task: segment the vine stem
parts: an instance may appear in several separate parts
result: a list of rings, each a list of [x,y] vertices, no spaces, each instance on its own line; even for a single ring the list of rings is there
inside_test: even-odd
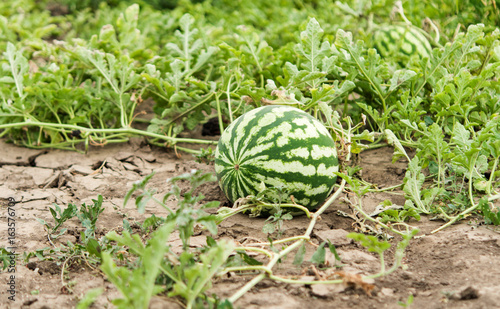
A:
[[[235,247],[234,251],[252,251],[266,255],[269,257],[272,257],[272,253],[269,251],[264,249],[258,248],[240,247]]]
[[[493,183],[494,177],[498,163],[500,159],[497,157],[494,161],[493,167],[492,167],[490,176],[487,182],[488,182],[487,191],[488,194],[491,194],[492,185]]]
[[[361,199],[359,199],[358,204],[351,203],[352,206],[368,220],[374,223],[383,227],[388,230],[393,232],[401,236],[405,236],[405,233],[399,231],[393,228],[386,224],[381,222],[381,221],[374,218],[369,215],[364,211],[361,203]]]
[[[327,280],[316,280],[308,281],[285,278],[284,278],[274,275],[269,275],[269,278],[273,280],[279,281],[292,284],[302,284],[306,285],[321,284],[338,284],[343,283],[343,279]]]
[[[257,206],[272,207],[273,205],[266,203],[261,202],[263,203],[258,203],[246,204],[240,207],[232,209],[228,212],[223,214],[218,214],[217,217],[217,221],[220,222],[236,214],[252,208]],[[311,215],[311,214],[309,210],[305,207],[297,204],[280,204],[281,209],[282,208],[296,208],[302,210],[309,219]]]
[[[472,206],[468,208],[453,218],[445,224],[438,228],[432,231],[431,234],[437,233],[439,231],[451,225],[462,218],[467,214],[475,210],[479,205],[479,203],[475,205],[472,192],[473,189],[472,186],[473,181],[472,180],[473,168],[470,168],[469,179],[469,189],[468,187],[469,193],[469,198],[472,205]],[[469,164],[473,167],[475,164],[475,159],[472,164]],[[476,158],[477,160],[477,155]]]
[[[272,269],[277,262],[282,258],[292,251],[298,248],[306,241],[310,241],[310,236],[315,225],[317,221],[320,216],[338,197],[344,190],[346,182],[345,180],[342,180],[340,186],[336,191],[311,217],[311,221],[306,231],[301,239],[297,240],[292,244],[281,251],[272,258],[266,266],[259,268],[264,271],[255,277],[241,288],[227,300],[233,303],[255,286],[257,284],[268,276],[273,278],[275,277],[272,273]]]
[[[270,246],[278,244],[285,243],[298,240],[309,240],[309,238],[310,237],[302,235],[304,236],[298,236],[287,238],[282,239],[271,242],[273,243],[268,242],[258,243],[254,243],[246,245],[247,246],[252,246],[250,247],[257,246]]]
[[[1,124],[0,129],[5,129],[19,127],[25,127],[32,126],[50,128],[62,131],[67,130],[78,130],[87,135],[100,133],[109,134],[127,134],[151,137],[167,141],[173,144],[178,143],[191,143],[200,144],[215,145],[218,141],[186,138],[177,138],[137,129],[128,127],[111,129],[93,129],[77,125],[50,123],[35,121],[24,121],[24,122]]]
[[[224,131],[224,127],[223,122],[222,115],[219,98],[219,95],[216,95],[215,97],[217,110],[219,126],[219,127],[220,132],[221,136]]]

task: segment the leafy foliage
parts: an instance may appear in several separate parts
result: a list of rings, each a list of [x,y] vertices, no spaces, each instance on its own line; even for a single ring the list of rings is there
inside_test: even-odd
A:
[[[170,287],[168,296],[180,296],[186,300],[186,307],[190,308],[208,299],[203,293],[210,287],[212,279],[227,261],[234,248],[232,242],[224,241],[215,242],[212,238],[207,237],[207,246],[197,254],[190,251],[190,242],[196,228],[201,227],[206,229],[213,234],[217,234],[216,216],[208,214],[204,209],[218,206],[220,202],[214,201],[199,205],[204,198],[203,194],[197,194],[199,186],[216,180],[214,175],[193,169],[192,171],[167,180],[172,186],[170,191],[164,196],[162,201],[154,198],[155,191],[151,191],[146,186],[155,173],[147,176],[141,181],[135,183],[132,188],[127,194],[124,205],[136,190],[142,191],[136,199],[136,207],[143,210],[148,201],[152,200],[169,210],[169,215],[165,218],[149,217],[143,224],[144,230],[156,226],[155,235],[160,238],[144,246],[138,235],[125,230],[121,236],[115,232],[107,233],[107,238],[129,248],[129,252],[139,257],[142,263],[139,268],[130,270],[123,267],[117,268],[113,264],[111,255],[106,256],[108,265],[103,265],[103,270],[109,276],[115,277],[113,283],[118,286],[125,298],[116,300],[116,304],[126,307],[134,304],[146,308],[150,298],[154,295],[162,291],[157,284],[158,278],[166,277]],[[171,251],[165,244],[174,230],[179,233],[182,244],[183,253],[178,254]],[[177,201],[178,208],[174,211],[167,207],[165,202],[173,197]],[[182,191],[178,184],[182,182],[188,182],[190,186],[187,191]],[[146,260],[151,254],[149,250],[156,255],[159,251],[159,257],[153,261]],[[136,287],[135,282],[142,282],[148,280],[148,286]],[[153,274],[149,279],[140,277],[149,272]],[[218,300],[210,299],[209,303],[218,304]],[[149,292],[143,295],[143,289]]]
[[[108,233],[106,237],[110,240],[115,241],[119,244],[128,246],[136,254],[141,257],[141,262],[140,266],[132,270],[122,267],[117,267],[109,253],[103,253],[102,258],[103,260],[101,268],[108,278],[118,289],[125,298],[115,299],[111,302],[119,308],[148,308],[151,297],[157,294],[163,290],[162,286],[156,285],[156,278],[160,271],[161,263],[165,254],[169,248],[164,245],[176,224],[172,223],[164,225],[154,232],[153,237],[149,240],[148,245],[144,246],[137,234],[132,236],[126,232],[121,237],[114,232]],[[139,282],[141,284],[133,284]]]
[[[195,154],[201,159],[210,159],[212,148],[197,151],[181,143],[215,145],[213,139],[191,139],[192,131],[215,116],[220,131],[246,111],[263,105],[276,104],[292,105],[302,109],[324,122],[338,144],[340,161],[352,154],[389,143],[395,149],[393,160],[404,160],[409,164],[402,186],[406,200],[403,209],[388,208],[375,219],[365,214],[366,219],[390,230],[389,224],[408,227],[406,221],[424,214],[432,214],[446,220],[445,227],[473,213],[483,215],[485,223],[499,225],[499,214],[490,203],[499,199],[500,121],[500,8],[487,1],[363,1],[280,1],[280,6],[271,6],[265,1],[141,0],[138,5],[132,1],[5,0],[0,5],[0,136],[15,144],[35,148],[56,148],[86,151],[92,146],[125,142],[132,137],[142,136],[149,143]],[[167,218],[152,216],[140,225],[142,234],[153,233],[145,245],[125,219],[123,233],[96,238],[96,223],[103,210],[102,197],[79,208],[71,203],[63,210],[57,205],[49,209],[54,222],[39,220],[46,228],[51,241],[66,232],[65,223],[77,216],[84,229],[78,243],[69,243],[59,248],[46,248],[25,254],[25,258],[55,259],[64,264],[72,257],[83,257],[93,265],[102,263],[104,273],[123,294],[115,306],[146,308],[150,298],[164,290],[183,298],[188,306],[231,306],[231,299],[224,303],[205,295],[211,280],[227,261],[234,267],[249,267],[262,272],[260,277],[273,276],[271,268],[293,248],[299,249],[293,263],[300,266],[305,254],[304,237],[275,255],[279,258],[264,265],[238,247],[237,255],[229,257],[234,245],[207,237],[207,246],[195,253],[188,250],[195,227],[200,226],[214,234],[220,221],[242,209],[222,208],[216,217],[204,209],[219,206],[217,202],[204,203],[197,190],[202,183],[213,180],[213,176],[195,172],[172,178],[170,191],[162,202],[155,197],[156,191],[146,187],[153,174],[135,184],[125,198],[126,203],[137,190],[136,205],[141,213],[149,201],[167,208]],[[429,56],[391,54],[382,56],[375,47],[373,32],[387,25],[404,25],[424,35],[434,48]],[[357,177],[357,167],[345,167],[346,172],[338,174],[358,199],[374,188]],[[371,236],[353,233],[352,238],[380,256],[384,275],[383,255],[390,244]],[[184,251],[181,255],[173,254],[165,242],[173,231],[179,232]],[[399,266],[405,249],[416,230],[407,230],[395,251],[395,267]],[[280,232],[287,216],[277,212],[264,228],[267,233]],[[313,256],[313,263],[323,263],[326,250],[323,243]],[[101,291],[95,290],[83,299],[80,307],[88,307]],[[265,188],[253,201],[257,209],[267,202]],[[177,199],[178,207],[175,211],[166,206],[166,199]],[[188,182],[191,188],[184,192],[180,189],[181,182]]]

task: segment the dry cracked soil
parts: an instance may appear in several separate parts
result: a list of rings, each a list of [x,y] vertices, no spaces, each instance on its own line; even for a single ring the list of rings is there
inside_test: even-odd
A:
[[[17,252],[22,254],[49,247],[77,241],[82,228],[78,219],[74,218],[65,223],[67,232],[50,243],[43,225],[36,218],[53,222],[49,209],[55,203],[63,209],[69,204],[89,203],[100,194],[104,197],[104,211],[97,222],[97,234],[102,235],[112,230],[122,231],[124,219],[139,223],[151,215],[166,216],[165,209],[150,203],[142,215],[137,211],[132,201],[123,207],[124,196],[134,182],[155,171],[150,186],[156,188],[158,197],[162,197],[170,189],[165,180],[196,168],[213,173],[213,165],[197,163],[192,156],[184,154],[179,158],[173,152],[162,149],[153,149],[137,140],[130,143],[91,149],[87,154],[57,150],[37,150],[22,148],[0,142],[0,246],[7,246],[7,206],[10,197],[18,202],[15,207]],[[500,308],[500,234],[489,227],[480,224],[480,218],[470,217],[435,234],[429,233],[444,223],[422,215],[421,221],[412,220],[410,224],[419,228],[420,232],[407,249],[402,268],[387,276],[374,280],[371,296],[357,286],[288,284],[264,279],[235,303],[236,308],[403,308],[398,302],[405,302],[411,293],[415,297],[411,308]],[[111,308],[110,300],[120,295],[99,269],[86,266],[66,267],[62,275],[60,262],[33,257],[28,261],[18,259],[16,269],[16,301],[8,301],[8,273],[4,270],[0,276],[0,308],[73,308],[89,288],[103,287],[104,292],[90,308]],[[338,211],[353,213],[340,198],[321,217],[314,229],[312,244],[307,246],[305,261],[310,258],[315,249],[314,245],[329,239],[335,246],[341,258],[342,270],[349,274],[373,274],[379,271],[380,264],[377,257],[346,237],[347,232],[359,231],[359,227],[352,218],[341,216]],[[359,160],[363,179],[382,188],[402,183],[406,168],[406,162],[391,163],[392,148],[386,147],[361,153]],[[240,214],[221,222],[215,239],[230,239],[240,242],[250,239],[267,240],[262,230],[266,219]],[[256,275],[251,273],[241,274],[229,273],[214,280],[210,293],[214,293],[223,298],[229,297]],[[296,267],[291,256],[275,267],[276,274],[298,278],[314,279],[315,275],[307,261]],[[382,201],[388,199],[399,206],[405,202],[401,192],[368,193],[363,199],[365,210],[370,213]],[[303,216],[284,223],[282,238],[303,234],[310,221]],[[220,201],[222,205],[230,206],[216,183],[208,183],[199,188],[207,201]],[[152,300],[150,308],[182,308],[178,303],[164,296],[157,296]],[[192,246],[203,244],[208,234],[200,231],[192,240]],[[181,246],[180,238],[171,237],[170,244],[174,249]],[[392,247],[387,257],[388,267],[392,262]],[[175,201],[169,201],[171,207],[175,208]],[[71,289],[64,288],[71,281]]]

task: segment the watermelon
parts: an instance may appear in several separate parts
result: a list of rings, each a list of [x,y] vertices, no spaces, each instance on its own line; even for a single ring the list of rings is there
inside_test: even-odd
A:
[[[429,57],[432,53],[432,48],[427,38],[422,33],[420,29],[405,25],[386,25],[378,28],[375,32],[373,36],[375,47],[383,57],[394,56],[400,53],[407,56],[411,56],[416,54],[422,57]]]
[[[269,198],[279,199],[283,202],[292,202],[291,195],[294,202],[313,210],[317,208],[332,192],[336,179],[335,173],[338,169],[338,160],[334,141],[326,128],[316,119],[302,110],[287,106],[273,105],[257,108],[244,114],[230,124],[225,130],[221,136],[215,152],[215,169],[220,187],[231,202],[235,201],[240,198],[258,194],[264,188],[275,188],[277,193]]]

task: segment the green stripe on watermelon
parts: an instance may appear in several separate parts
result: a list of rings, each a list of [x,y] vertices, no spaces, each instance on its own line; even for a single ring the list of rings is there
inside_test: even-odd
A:
[[[239,198],[257,194],[262,182],[268,187],[274,187],[294,196],[294,201],[312,210],[319,206],[326,199],[333,189],[336,179],[334,172],[338,171],[338,161],[334,142],[326,128],[316,119],[310,115],[296,108],[285,106],[266,106],[251,111],[243,115],[226,128],[219,141],[215,154],[215,168],[220,186],[230,201],[234,202]],[[290,197],[282,202],[291,202]]]
[[[414,27],[403,25],[386,25],[378,28],[374,34],[374,42],[375,46],[381,55],[385,57],[392,56],[399,53],[409,56],[416,54],[420,55],[422,57],[430,57],[432,52],[432,48],[428,40],[421,32],[421,30]]]

